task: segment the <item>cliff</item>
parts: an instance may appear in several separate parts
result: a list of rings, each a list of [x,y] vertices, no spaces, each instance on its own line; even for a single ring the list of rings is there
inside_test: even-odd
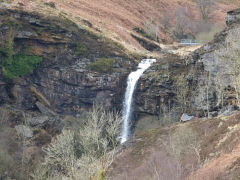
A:
[[[228,27],[224,30],[216,35],[215,36],[214,40],[204,45],[186,57],[166,55],[149,69],[140,80],[139,87],[136,97],[136,111],[138,118],[142,119],[145,125],[146,124],[153,121],[154,126],[158,126],[162,124],[167,124],[179,120],[182,113],[187,113],[196,116],[216,116],[219,112],[219,114],[228,106],[233,106],[236,108],[238,105],[238,96],[239,92],[236,86],[236,82],[233,77],[239,78],[233,74],[238,71],[233,67],[238,67],[238,63],[235,62],[233,55],[237,57],[238,55],[236,54],[239,50],[238,42],[240,37],[239,32],[240,23],[238,18],[239,10],[237,9],[228,13],[228,18],[231,14],[232,18],[231,21],[227,18]],[[146,114],[148,117],[146,120]]]
[[[94,101],[101,102],[110,108],[113,104],[121,104],[121,97],[124,91],[125,85],[124,80],[130,71],[135,65],[134,56],[121,46],[116,43],[101,37],[87,30],[67,19],[62,17],[47,16],[35,13],[30,13],[19,10],[12,10],[0,9],[0,39],[1,59],[3,63],[0,72],[0,104],[11,103],[27,109],[34,109],[36,101],[40,101],[55,111],[61,113],[79,113],[81,109],[86,108],[92,105]],[[32,62],[33,57],[42,59],[33,69],[30,69],[29,73],[24,73],[23,69],[27,69]],[[14,65],[16,57],[22,59],[26,64]],[[14,74],[14,72],[19,72],[19,74]]]

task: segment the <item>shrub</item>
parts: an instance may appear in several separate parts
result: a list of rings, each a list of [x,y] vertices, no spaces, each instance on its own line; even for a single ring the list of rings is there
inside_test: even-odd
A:
[[[8,39],[7,40],[3,42],[2,46],[0,49],[0,67],[2,67],[2,71],[4,76],[8,79],[13,79],[18,76],[25,75],[33,71],[42,60],[42,57],[26,54],[27,53],[22,54],[18,54],[14,55],[14,31],[12,25],[17,22],[11,21],[10,21],[6,23],[9,27]],[[29,52],[29,49],[25,50]]]
[[[199,159],[200,158],[199,154],[200,150],[200,141],[198,137],[198,134],[189,127],[183,125],[178,127],[177,128],[171,137],[171,141],[170,144],[174,154],[177,158],[181,158],[182,156],[191,152],[192,152],[196,153],[196,157],[197,155]]]
[[[12,157],[10,156],[8,152],[1,147],[0,150],[0,178],[1,180],[1,175],[3,175],[7,172],[14,167],[14,161]]]
[[[118,143],[116,139],[119,133],[120,129],[121,119],[119,115],[112,112],[107,111],[101,106],[97,106],[95,105],[92,110],[87,115],[82,127],[78,128],[70,128],[70,126],[68,130],[65,130],[55,138],[52,141],[44,150],[46,154],[44,159],[44,163],[40,164],[39,169],[40,170],[36,169],[32,176],[35,179],[47,179],[48,175],[52,177],[49,179],[64,179],[84,179],[82,180],[95,179],[102,180],[106,179],[106,172],[107,168],[111,165],[115,153],[115,149]]]
[[[152,20],[148,20],[144,22],[143,27],[144,28],[143,31],[140,32],[141,35],[151,40],[153,40],[157,42],[158,42],[158,41],[159,25],[158,25],[154,23],[153,22]]]
[[[56,8],[56,6],[54,2],[48,2],[44,3],[44,4],[52,8]]]
[[[79,56],[80,55],[85,54],[83,53],[87,52],[87,49],[83,43],[79,42],[73,44],[75,48],[75,54]]]
[[[55,170],[62,172],[65,174],[68,174],[72,166],[72,162],[73,164],[75,160],[74,153],[74,133],[69,130],[63,130],[63,132],[55,138],[54,138],[49,146],[44,149],[44,151],[46,154],[45,159],[45,163],[52,171]]]
[[[3,69],[3,74],[6,78],[11,79],[16,78],[14,77],[25,75],[33,71],[38,65],[42,60],[42,57],[37,56],[33,55],[17,54],[19,55],[14,55],[12,58],[12,63],[8,64],[4,66],[3,65],[2,71]]]
[[[90,70],[100,72],[107,73],[111,71],[113,67],[113,65],[115,61],[114,59],[110,58],[100,58],[100,59],[88,65],[88,67]]]
[[[213,40],[216,33],[220,32],[223,28],[222,27],[218,25],[214,25],[214,27],[213,25],[209,31],[205,31],[201,32],[196,35],[196,39],[200,42],[205,43],[209,42]]]

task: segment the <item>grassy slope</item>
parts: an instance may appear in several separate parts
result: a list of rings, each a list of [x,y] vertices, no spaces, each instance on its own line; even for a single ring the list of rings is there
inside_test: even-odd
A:
[[[164,179],[184,179],[188,180],[192,179],[196,180],[205,179],[211,180],[216,179],[237,179],[239,176],[240,139],[239,141],[240,118],[240,114],[239,112],[231,116],[220,117],[213,119],[200,119],[185,123],[179,123],[163,128],[155,129],[144,131],[135,135],[135,141],[134,145],[122,151],[118,156],[113,166],[112,175],[113,179],[137,179],[141,180],[148,179],[158,179],[157,177]],[[194,139],[192,143],[184,142],[191,137],[193,133],[196,135],[197,142],[199,143],[199,160],[196,153],[192,147],[198,147],[194,144]],[[175,147],[176,143],[174,139],[175,132],[180,132],[182,133],[177,133],[179,141]],[[174,152],[180,149],[184,150],[181,155],[177,156]],[[179,178],[175,176],[179,174]],[[184,131],[178,131],[182,129]]]
[[[13,0],[12,7],[19,7],[19,2],[23,4],[22,8],[31,11],[39,11],[45,13],[46,15],[53,14],[57,14],[62,16],[66,16],[81,24],[85,24],[80,20],[84,19],[92,23],[94,27],[90,27],[95,31],[101,31],[102,35],[109,37],[124,44],[128,49],[137,50],[144,50],[133,37],[129,34],[133,33],[133,27],[142,27],[144,22],[151,20],[155,23],[159,23],[160,19],[165,11],[170,17],[171,24],[174,24],[174,13],[176,8],[183,6],[187,6],[194,14],[195,18],[199,18],[199,11],[195,3],[191,0],[150,0],[152,1],[146,0],[91,0],[37,0],[33,1],[27,0]],[[214,5],[215,15],[213,21],[221,24],[225,24],[225,18],[226,12],[237,7],[239,1],[219,0],[215,6]],[[159,36],[160,34],[160,39],[167,40],[170,38],[165,34],[163,30],[160,29]],[[54,2],[56,5],[56,9],[46,5],[45,2]]]

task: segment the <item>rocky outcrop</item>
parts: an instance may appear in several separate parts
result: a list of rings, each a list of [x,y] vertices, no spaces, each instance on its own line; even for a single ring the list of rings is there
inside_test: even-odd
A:
[[[227,64],[230,63],[228,58],[220,58],[217,53],[226,51],[226,44],[228,36],[235,31],[240,32],[240,24],[238,20],[239,10],[228,12],[228,16],[232,15],[232,21],[228,20],[229,27],[220,33],[216,35],[213,41],[203,46],[199,49],[193,52],[189,57],[181,59],[180,57],[165,56],[151,67],[140,80],[139,87],[136,96],[136,113],[140,115],[144,113],[153,115],[158,117],[158,119],[165,114],[172,111],[182,113],[186,113],[194,115],[206,116],[209,111],[211,116],[211,114],[216,116],[220,110],[226,106],[231,105],[236,106],[237,93],[234,87],[234,82],[228,80],[232,75]],[[236,36],[233,40],[237,41],[240,37]],[[219,72],[224,72],[220,74]]]
[[[166,56],[156,63],[154,63],[150,69],[146,71],[140,80],[138,88],[136,95],[136,113],[144,113],[153,114],[157,115],[160,114],[167,109],[175,104],[174,94],[174,90],[175,78],[178,73],[178,69],[184,65],[178,56],[170,55]]]
[[[240,23],[240,9],[235,9],[237,10],[229,11],[227,14],[226,21],[227,25],[235,24],[236,23]]]
[[[83,108],[87,108],[92,105],[94,101],[100,102],[109,107],[113,105],[121,104],[121,98],[125,88],[125,79],[129,72],[135,65],[132,56],[126,53],[127,51],[121,46],[111,41],[101,37],[84,29],[80,26],[63,17],[46,17],[42,15],[15,10],[8,10],[0,9],[0,42],[5,42],[12,34],[13,38],[14,54],[24,54],[27,50],[30,54],[42,57],[43,60],[38,67],[31,73],[23,77],[18,77],[10,81],[5,78],[0,69],[0,103],[12,103],[17,104],[27,109],[36,108],[35,103],[39,101],[56,112],[61,113],[79,113]],[[93,72],[88,66],[102,58],[108,59],[110,58],[114,60],[109,72],[99,72],[95,69]],[[4,48],[4,43],[0,43],[0,48]]]

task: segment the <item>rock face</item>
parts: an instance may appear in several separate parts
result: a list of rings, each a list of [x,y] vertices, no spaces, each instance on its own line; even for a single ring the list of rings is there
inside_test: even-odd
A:
[[[9,31],[13,32],[14,53],[22,54],[27,51],[34,55],[41,56],[43,59],[39,67],[30,74],[23,77],[19,77],[10,82],[6,81],[0,69],[0,103],[14,103],[24,107],[26,109],[30,109],[35,108],[37,100],[56,112],[61,113],[79,113],[81,109],[86,108],[92,105],[94,101],[98,101],[110,107],[113,105],[120,104],[125,87],[125,79],[131,69],[135,64],[132,56],[125,54],[126,50],[118,44],[102,38],[82,28],[67,19],[56,17],[44,17],[43,15],[26,13],[21,11],[0,9],[0,42],[4,42],[9,36]],[[102,72],[94,71],[89,69],[89,64],[96,62],[102,58],[108,59],[110,58],[114,60],[114,64],[110,66],[110,71],[106,72]],[[0,49],[5,45],[0,43]],[[31,87],[36,88],[33,92]],[[44,104],[43,99],[48,103]]]
[[[228,80],[231,75],[227,66],[229,58],[220,59],[216,54],[219,52],[224,52],[226,47],[227,37],[235,31],[240,32],[239,10],[228,12],[228,16],[232,15],[232,20],[229,19],[227,22],[230,26],[220,33],[216,35],[214,40],[192,53],[191,56],[183,59],[169,55],[164,57],[150,68],[140,80],[138,89],[136,95],[136,113],[139,115],[145,113],[156,116],[160,119],[165,114],[173,111],[181,113],[186,113],[190,115],[196,115],[207,116],[207,113],[214,114],[211,112],[218,112],[225,106],[232,105],[236,105],[237,94],[234,86],[234,82]],[[234,41],[240,41],[240,36],[235,36]],[[220,76],[224,77],[221,81],[219,78]],[[221,85],[222,90],[220,91],[219,85]],[[218,72],[224,72],[220,75]],[[176,120],[180,118],[177,116]]]
[[[226,21],[227,25],[230,25],[235,23],[239,23],[240,21],[240,9],[235,9],[237,10],[229,11],[227,14]]]
[[[137,91],[136,96],[136,113],[145,113],[159,115],[166,111],[171,107],[171,109],[176,102],[174,98],[174,89],[176,78],[179,74],[178,73],[180,68],[184,66],[183,61],[180,60],[178,56],[170,55],[166,56],[156,63],[154,63],[150,69],[146,71],[140,80]]]
[[[19,125],[15,127],[16,130],[19,135],[24,137],[27,138],[31,138],[33,135],[33,133],[29,127],[23,125]]]

